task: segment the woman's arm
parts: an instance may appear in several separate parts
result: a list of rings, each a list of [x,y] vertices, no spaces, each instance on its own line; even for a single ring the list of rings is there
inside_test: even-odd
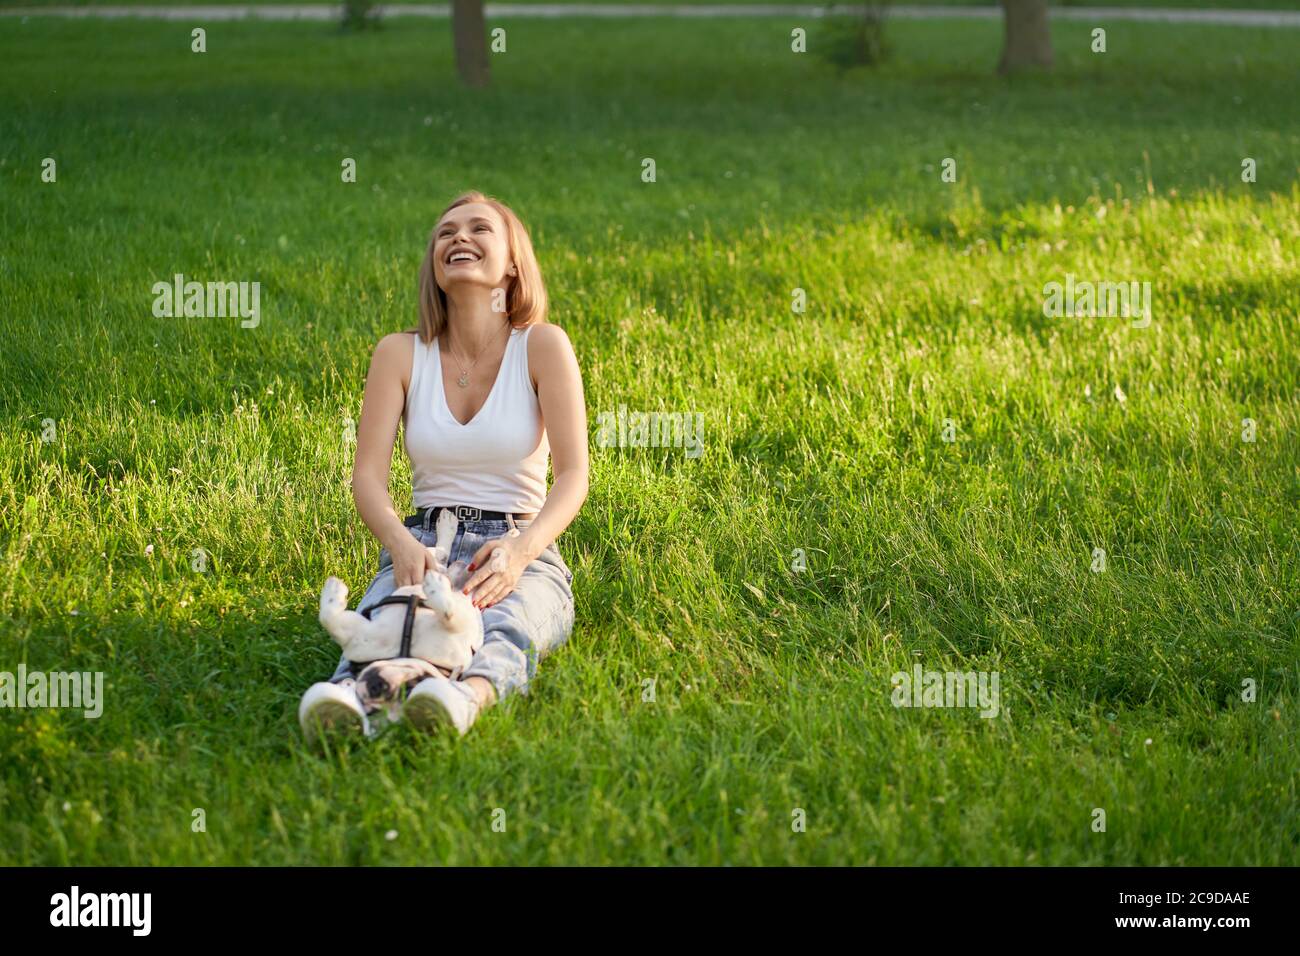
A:
[[[538,325],[529,336],[529,363],[550,444],[554,479],[543,507],[527,529],[516,539],[499,539],[486,543],[473,558],[472,566],[477,570],[465,588],[478,605],[489,606],[510,593],[524,568],[563,532],[575,518],[587,496],[589,467],[587,423],[582,379],[576,356],[567,335],[558,326]],[[508,568],[494,575],[487,563],[492,551],[506,544]]]
[[[398,333],[386,336],[376,345],[367,379],[358,429],[352,484],[353,495],[359,515],[381,544],[392,555],[396,587],[401,587],[422,581],[426,566],[432,567],[432,557],[407,530],[394,508],[388,489],[392,456],[398,427],[404,409],[414,346],[410,334]]]
[[[583,384],[575,353],[565,332],[557,326],[543,325],[536,327],[530,337],[530,366],[533,370],[542,415],[550,443],[554,479],[543,507],[528,529],[521,533],[520,541],[531,562],[572,523],[588,494],[589,480],[588,435]]]

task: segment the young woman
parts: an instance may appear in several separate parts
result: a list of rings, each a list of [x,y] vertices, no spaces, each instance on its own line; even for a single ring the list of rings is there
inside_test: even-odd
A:
[[[464,735],[480,711],[511,692],[524,691],[539,658],[563,642],[573,627],[572,575],[553,543],[577,514],[588,492],[587,424],[581,375],[572,346],[562,329],[546,324],[547,296],[528,232],[507,205],[474,191],[455,199],[436,222],[420,272],[419,331],[386,335],[374,349],[359,422],[352,488],[359,515],[381,543],[380,568],[357,609],[364,612],[400,587],[423,581],[440,508],[454,509],[460,522],[449,562],[466,559],[474,571],[464,589],[483,614],[484,642],[457,680],[431,676],[412,688],[403,710],[409,721],[431,731],[445,725]],[[312,686],[298,711],[305,732],[328,725],[366,726],[364,711],[353,687],[351,666],[344,659],[330,681]],[[396,512],[387,490],[398,422],[404,422],[405,448],[412,464],[414,515],[403,520]],[[555,477],[547,491],[548,457]],[[488,560],[500,548],[505,559]]]

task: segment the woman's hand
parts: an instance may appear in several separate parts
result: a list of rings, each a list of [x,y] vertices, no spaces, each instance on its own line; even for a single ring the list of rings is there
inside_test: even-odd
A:
[[[523,540],[517,531],[513,534],[487,541],[475,554],[468,568],[474,573],[467,583],[464,592],[469,595],[475,606],[481,609],[494,605],[513,591],[520,577],[532,559],[527,553]]]
[[[422,583],[426,570],[436,569],[434,556],[430,550],[404,530],[402,535],[389,549],[392,559],[395,587],[402,587]]]

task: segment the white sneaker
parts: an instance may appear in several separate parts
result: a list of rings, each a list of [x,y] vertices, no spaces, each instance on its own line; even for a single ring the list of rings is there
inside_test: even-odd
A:
[[[422,681],[410,692],[404,706],[403,715],[415,728],[430,733],[437,732],[447,725],[456,729],[458,736],[463,736],[474,722],[480,709],[478,699],[472,689],[462,681],[455,681],[442,677],[430,677]]]
[[[359,732],[366,736],[371,736],[371,729],[363,707],[350,680],[342,683],[319,682],[312,685],[302,697],[298,711],[299,722],[305,737],[312,743],[318,742],[324,731],[336,729],[350,733]]]

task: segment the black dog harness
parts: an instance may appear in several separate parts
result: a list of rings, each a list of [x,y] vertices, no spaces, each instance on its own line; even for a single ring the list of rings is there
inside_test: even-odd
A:
[[[377,608],[392,605],[405,605],[407,609],[403,626],[400,649],[398,657],[405,658],[410,656],[410,648],[413,626],[417,609],[422,607],[431,610],[436,610],[435,606],[426,599],[417,594],[404,595],[406,596],[393,595],[383,598],[361,613],[368,621]]]
[[[451,511],[459,521],[504,521],[527,520],[533,518],[533,514],[511,514],[462,505],[452,507],[438,506],[422,509],[402,522],[409,527],[423,526],[427,529],[436,520],[438,513],[444,510]],[[403,596],[391,595],[380,600],[360,613],[369,621],[374,611],[382,607],[394,605],[405,605],[406,610],[398,658],[410,657],[410,646],[415,615],[418,608],[437,610],[428,600],[417,594]],[[355,676],[368,666],[379,661],[352,662],[351,670]]]

